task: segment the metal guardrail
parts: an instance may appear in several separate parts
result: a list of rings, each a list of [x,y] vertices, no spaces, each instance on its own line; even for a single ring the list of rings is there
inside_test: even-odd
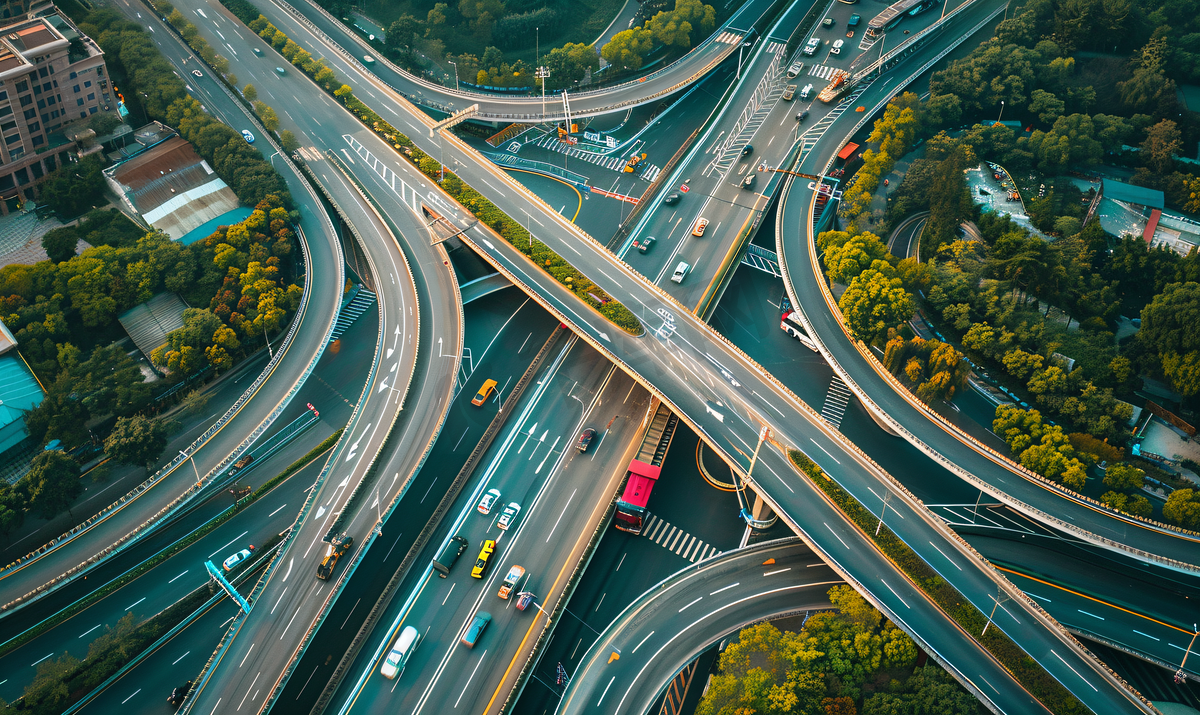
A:
[[[723,62],[738,46],[734,43],[685,79],[666,88],[644,96],[570,114],[573,118],[606,113],[619,109],[648,103],[660,97],[668,95],[691,84]],[[343,55],[343,59],[348,61],[362,72],[370,75],[393,90],[405,96],[409,101],[427,105],[444,112],[452,112],[452,109],[438,103],[413,97],[388,83],[382,78],[368,70],[338,42],[321,30],[305,16],[284,0],[272,0],[274,4],[307,26],[311,32],[320,37]],[[417,77],[393,64],[385,57],[380,56],[375,60],[385,64],[396,72],[429,89],[457,96],[465,100],[493,99],[492,95],[484,95],[445,88]],[[566,112],[533,113],[504,113],[481,111],[476,116],[480,118],[530,122],[534,123],[549,120],[566,119]],[[600,90],[579,93],[568,97],[588,97],[625,90],[629,87],[643,84],[675,68],[675,63],[643,78]],[[696,53],[716,42],[716,38],[727,28],[729,22],[688,54]],[[335,23],[341,23],[325,10],[310,0],[309,5]],[[369,49],[373,54],[378,51],[364,43],[360,37],[351,32],[350,36],[364,49]]]
[[[391,601],[392,595],[436,529],[491,444],[561,333],[562,328],[556,325],[550,335],[505,400],[465,462],[373,606],[330,677],[311,711],[311,715],[319,715],[325,710],[358,654]],[[400,500],[398,496],[389,507],[387,515],[380,523],[390,517]]]
[[[565,169],[549,163],[528,159],[510,154],[499,154],[489,153],[486,157],[495,164],[515,168],[519,168],[538,173],[553,175],[574,183],[580,186],[587,186],[590,181],[589,177]]]
[[[213,436],[225,426],[257,392],[274,371],[287,353],[306,315],[312,291],[311,254],[304,231],[296,225],[306,275],[301,300],[284,340],[272,358],[255,380],[218,420],[167,465],[115,502],[63,535],[0,570],[0,579],[8,571],[21,568],[68,543],[121,510],[144,492],[157,484],[188,460]],[[69,583],[108,558],[122,551],[135,541],[168,521],[181,507],[203,491],[228,466],[239,459],[283,411],[314,369],[323,354],[327,339],[323,341],[304,371],[271,412],[230,454],[200,480],[164,508],[108,547],[47,583],[0,607],[0,613],[8,613],[27,605],[33,599]],[[299,177],[294,164],[252,112],[244,112]],[[242,107],[222,81],[217,81],[223,91]],[[339,287],[342,282],[343,261],[339,261]],[[322,215],[332,233],[333,226],[327,215]],[[326,339],[334,324],[335,316],[326,330]],[[315,200],[312,187],[304,182]],[[147,7],[155,13],[153,6],[146,2]],[[341,259],[340,244],[336,250]]]

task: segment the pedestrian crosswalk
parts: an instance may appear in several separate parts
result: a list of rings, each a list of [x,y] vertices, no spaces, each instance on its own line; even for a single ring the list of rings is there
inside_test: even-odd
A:
[[[617,172],[621,172],[627,160],[620,156],[614,156],[585,151],[565,144],[553,135],[547,135],[533,143],[537,146],[564,154]],[[661,173],[661,167],[642,161],[635,170],[638,177],[651,182]]]
[[[835,374],[832,378],[820,414],[836,429],[840,429],[840,425],[849,402],[851,394],[843,381]]]
[[[740,33],[727,31],[720,34],[715,41],[718,42],[733,45],[739,44],[743,36]]]
[[[723,553],[715,547],[687,533],[650,513],[646,528],[642,531],[642,535],[676,554],[693,563]]]
[[[816,77],[823,80],[828,80],[837,70],[837,68],[824,65],[814,65],[808,69],[808,75]]]
[[[773,41],[767,45],[766,52],[768,54],[774,54],[780,49],[785,46],[786,43]]]

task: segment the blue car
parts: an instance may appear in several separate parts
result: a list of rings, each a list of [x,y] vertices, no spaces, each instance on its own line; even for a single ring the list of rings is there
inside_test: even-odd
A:
[[[241,133],[246,142],[250,144],[254,143],[255,139],[254,135],[248,130],[242,130]]]

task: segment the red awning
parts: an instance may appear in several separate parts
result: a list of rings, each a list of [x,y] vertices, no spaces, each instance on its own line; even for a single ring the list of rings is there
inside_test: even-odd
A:
[[[838,153],[837,157],[844,161],[849,159],[858,149],[859,145],[851,142],[846,144],[844,148]]]

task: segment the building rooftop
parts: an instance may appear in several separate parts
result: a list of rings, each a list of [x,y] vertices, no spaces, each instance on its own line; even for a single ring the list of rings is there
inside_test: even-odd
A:
[[[1151,208],[1164,209],[1164,196],[1163,192],[1104,178],[1102,182],[1102,191],[1105,198],[1139,205]]]
[[[23,441],[28,434],[24,427],[24,415],[42,402],[44,395],[40,385],[21,357],[16,353],[0,356],[0,454]]]
[[[148,358],[153,350],[167,343],[167,333],[183,327],[183,314],[187,306],[179,296],[174,293],[164,292],[155,296],[148,301],[133,307],[119,316],[118,320],[142,353]]]

